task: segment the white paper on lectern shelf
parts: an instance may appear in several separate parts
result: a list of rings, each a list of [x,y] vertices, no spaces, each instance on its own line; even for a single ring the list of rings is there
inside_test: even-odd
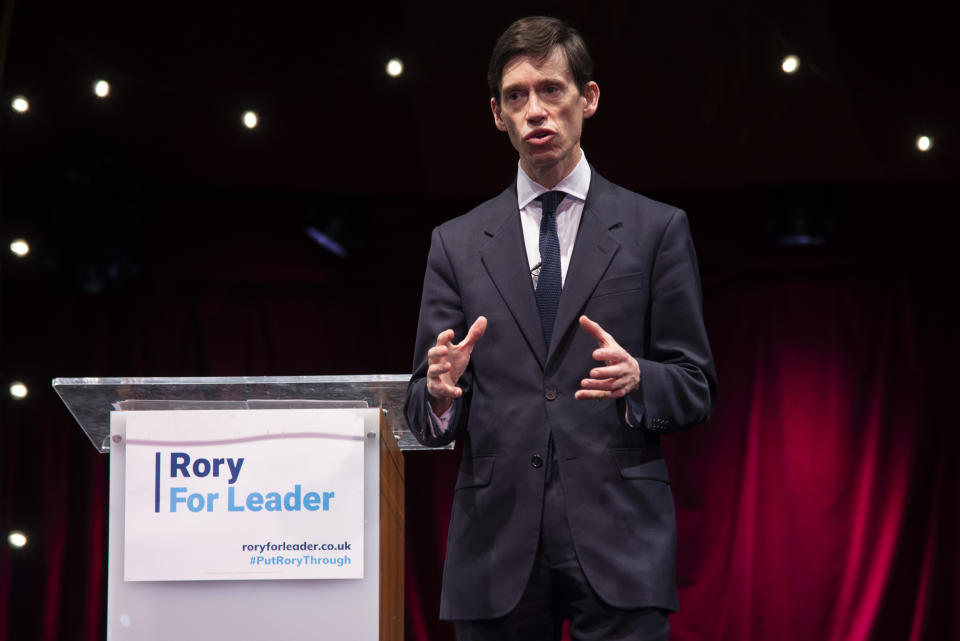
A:
[[[363,578],[364,450],[363,409],[272,409],[264,410],[148,411],[128,412],[126,422],[125,522],[123,572],[125,581],[299,579]]]

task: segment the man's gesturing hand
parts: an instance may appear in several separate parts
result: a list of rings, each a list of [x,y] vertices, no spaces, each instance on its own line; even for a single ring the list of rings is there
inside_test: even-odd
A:
[[[451,343],[455,334],[452,328],[438,334],[436,345],[428,351],[427,389],[431,406],[435,414],[439,416],[450,407],[454,399],[462,396],[462,391],[456,384],[468,365],[474,345],[484,334],[488,322],[483,315],[475,320],[463,341],[455,345]]]
[[[580,327],[597,340],[599,347],[593,353],[594,360],[605,362],[605,367],[595,367],[589,373],[590,377],[581,380],[581,389],[574,394],[577,400],[588,400],[617,399],[640,388],[641,376],[638,362],[625,350],[599,325],[584,315],[579,318]]]

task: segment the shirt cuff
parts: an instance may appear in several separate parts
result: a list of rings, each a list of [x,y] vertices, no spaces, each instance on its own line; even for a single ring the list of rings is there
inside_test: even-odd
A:
[[[625,420],[628,426],[634,428],[640,428],[643,424],[645,413],[645,407],[644,403],[635,400],[628,395],[625,395]]]
[[[435,414],[430,404],[428,396],[426,401],[427,409],[427,413],[430,419],[434,437],[440,437],[448,431],[451,420],[454,414],[457,403],[456,399],[439,417]]]

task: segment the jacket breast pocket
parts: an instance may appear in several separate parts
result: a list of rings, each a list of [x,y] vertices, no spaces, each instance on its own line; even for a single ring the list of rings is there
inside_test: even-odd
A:
[[[597,286],[594,291],[592,297],[594,299],[612,295],[621,294],[638,291],[643,289],[644,277],[643,272],[635,272],[602,280]]]
[[[491,481],[496,456],[478,456],[462,460],[455,488],[455,490],[459,490],[467,488],[481,487],[488,486]]]

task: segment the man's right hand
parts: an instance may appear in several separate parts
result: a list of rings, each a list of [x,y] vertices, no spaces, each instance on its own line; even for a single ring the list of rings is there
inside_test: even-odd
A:
[[[451,343],[455,332],[451,329],[446,330],[438,335],[436,345],[428,351],[427,389],[430,403],[435,415],[440,416],[450,407],[454,399],[462,396],[462,391],[456,384],[468,365],[473,348],[485,332],[487,320],[483,315],[475,320],[463,341],[455,345]]]

